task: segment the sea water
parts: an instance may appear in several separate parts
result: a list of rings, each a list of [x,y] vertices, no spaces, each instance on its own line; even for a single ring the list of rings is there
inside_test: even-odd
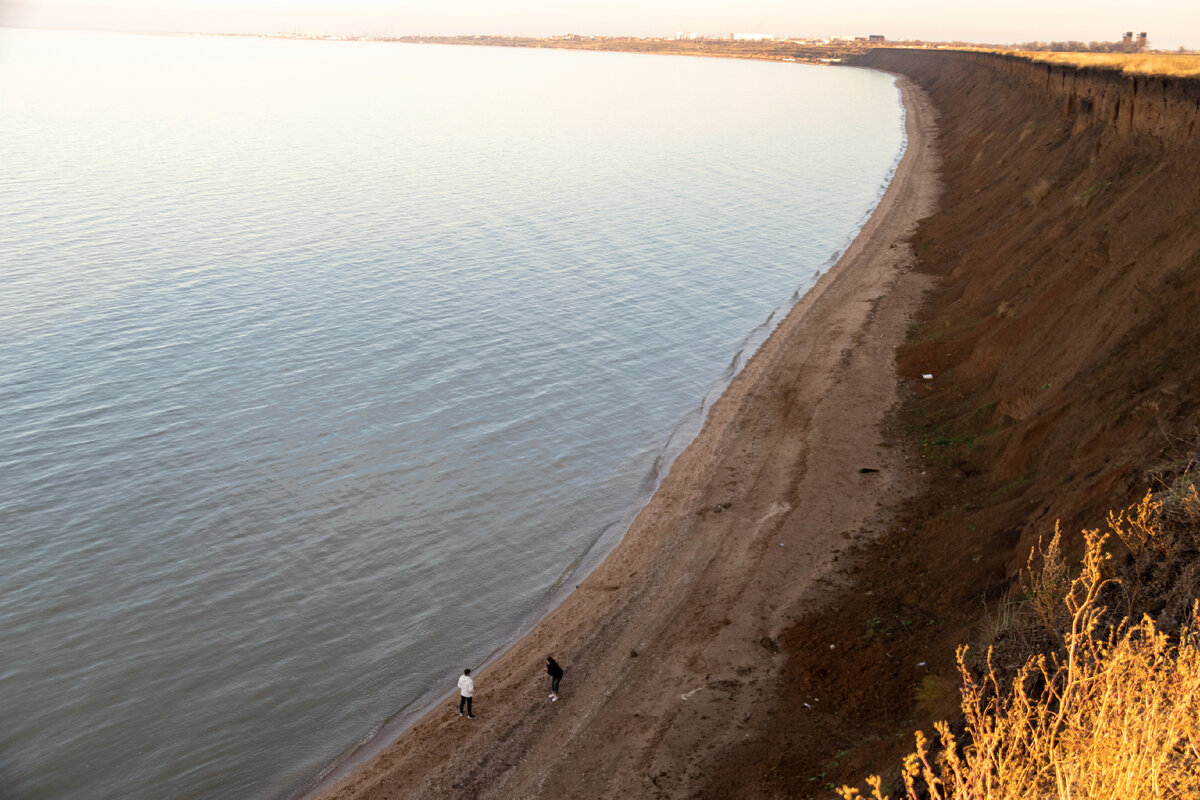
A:
[[[279,798],[299,789],[398,710],[429,702],[527,626],[622,532],[735,369],[853,235],[876,203],[903,147],[902,110],[892,78],[875,72],[787,64],[620,54],[390,44],[0,30],[0,795],[9,800],[61,798]]]

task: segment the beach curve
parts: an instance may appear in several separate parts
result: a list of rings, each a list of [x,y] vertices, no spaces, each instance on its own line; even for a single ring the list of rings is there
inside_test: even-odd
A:
[[[733,744],[762,729],[785,695],[777,636],[821,601],[825,586],[839,579],[838,554],[882,529],[890,508],[917,488],[903,455],[885,446],[886,417],[900,396],[893,355],[930,280],[912,271],[908,238],[919,220],[933,212],[937,191],[933,112],[925,94],[904,78],[898,78],[906,111],[907,149],[881,202],[839,262],[798,302],[713,406],[700,433],[676,460],[665,480],[615,548],[555,609],[491,664],[477,671],[476,721],[459,718],[456,699],[438,704],[379,753],[345,771],[317,796],[325,800],[357,798],[578,796],[603,797],[692,795],[703,789],[709,765]],[[566,668],[561,701],[548,703],[545,655],[552,654]]]

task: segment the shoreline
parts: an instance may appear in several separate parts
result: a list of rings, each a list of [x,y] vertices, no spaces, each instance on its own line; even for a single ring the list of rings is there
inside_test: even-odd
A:
[[[394,717],[373,737],[399,736],[366,759],[351,753],[304,795],[331,798],[402,796],[525,796],[554,793],[599,795],[694,792],[704,784],[704,763],[768,719],[783,668],[776,637],[820,600],[823,584],[838,579],[837,556],[858,538],[876,534],[890,507],[916,488],[900,455],[884,447],[883,420],[898,398],[893,353],[927,284],[907,269],[912,257],[904,240],[920,218],[931,213],[936,192],[928,99],[901,77],[907,139],[906,151],[876,209],[842,256],[792,308],[713,405],[701,428],[620,540],[562,601],[476,673],[479,721],[467,724],[444,701]],[[566,667],[562,701],[547,704],[540,666],[550,652]]]
[[[595,541],[566,568],[559,584],[538,607],[525,617],[512,632],[471,670],[477,675],[502,656],[560,605],[579,585],[576,581],[584,581],[617,546],[666,479],[675,462],[702,432],[712,408],[753,358],[824,275],[835,270],[867,227],[891,185],[909,145],[907,126],[907,107],[902,103],[902,123],[906,130],[901,150],[881,183],[875,207],[863,217],[859,226],[819,268],[807,289],[797,289],[788,301],[772,310],[764,320],[748,332],[734,353],[726,374],[705,391],[698,406],[684,415],[669,433],[647,478],[648,489],[617,519],[604,525]],[[288,800],[314,800],[346,777],[350,771],[371,760],[442,703],[457,698],[457,689],[446,690],[441,685],[427,690],[396,711],[365,736],[324,766],[323,770],[292,789],[284,797]],[[635,55],[679,55],[674,53],[633,53]],[[886,73],[898,79],[902,76],[882,70],[871,70]],[[677,441],[681,436],[686,440],[682,445]],[[709,57],[729,57],[709,54],[702,54]],[[631,52],[615,50],[598,52]]]

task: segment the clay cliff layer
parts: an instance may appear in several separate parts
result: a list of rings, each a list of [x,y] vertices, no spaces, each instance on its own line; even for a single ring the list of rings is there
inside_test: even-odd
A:
[[[897,445],[913,452],[925,490],[905,506],[888,534],[853,566],[853,584],[827,610],[806,617],[780,640],[789,658],[781,691],[793,709],[757,737],[726,753],[706,792],[709,797],[833,797],[832,786],[875,772],[895,773],[900,755],[911,750],[913,730],[958,712],[953,648],[960,643],[987,644],[987,619],[1016,584],[1031,548],[1060,521],[1069,546],[1079,546],[1081,527],[1102,527],[1106,511],[1124,507],[1196,454],[1200,433],[1200,81],[1069,67],[986,53],[877,49],[857,63],[906,75],[927,92],[937,111],[942,161],[940,209],[922,223],[913,241],[921,266],[936,282],[897,357],[906,397],[892,425]]]
[[[1000,76],[1005,86],[1045,102],[1050,109],[1056,108],[1074,123],[1086,126],[1096,124],[1110,133],[1148,133],[1169,139],[1181,140],[1196,134],[1197,112],[1200,108],[1200,81],[1192,77],[1124,73],[1113,69],[1093,67],[1087,68],[1032,60],[1022,56],[963,51],[877,50],[866,53],[857,60],[859,64],[890,70],[900,69],[925,72],[927,81],[938,73],[952,72],[960,77],[973,74],[973,80],[987,80],[988,73]]]
[[[935,381],[918,384],[908,412],[923,445],[957,465],[943,482],[975,488],[974,506],[1000,508],[1019,495],[1023,501],[988,525],[995,533],[1020,527],[1009,569],[1023,559],[1036,534],[1061,519],[1069,529],[1098,524],[1100,513],[1146,488],[1146,471],[1197,438],[1200,367],[1200,135],[1200,80],[1128,75],[1109,70],[1079,69],[990,54],[875,51],[869,63],[901,69],[928,90],[940,112],[945,188],[940,211],[923,225],[916,242],[925,268],[940,282],[899,360],[906,376],[935,373]]]

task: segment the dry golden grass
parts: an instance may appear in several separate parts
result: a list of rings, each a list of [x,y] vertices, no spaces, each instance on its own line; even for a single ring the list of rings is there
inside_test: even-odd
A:
[[[1035,60],[1086,67],[1107,67],[1129,73],[1183,76],[1200,75],[1200,55],[1186,54],[1122,53],[1045,52],[1021,51],[1016,54]]]
[[[1036,550],[1031,551],[1028,562],[1026,583],[1027,603],[1044,630],[1053,637],[1058,628],[1057,618],[1062,612],[1062,607],[1072,585],[1067,564],[1061,553],[1061,532],[1056,522],[1055,531],[1048,547],[1043,548],[1040,536]],[[1041,556],[1041,570],[1035,568],[1035,556]]]
[[[924,734],[916,733],[916,752],[905,758],[903,774],[907,798],[938,800],[1065,800],[1192,799],[1200,797],[1200,611],[1196,606],[1175,643],[1146,616],[1140,623],[1105,627],[1101,597],[1126,594],[1129,588],[1112,576],[1104,546],[1107,535],[1085,530],[1086,547],[1081,574],[1073,580],[1066,580],[1057,534],[1044,551],[1041,571],[1030,570],[1030,604],[1039,624],[1053,628],[1062,647],[1054,654],[1030,657],[1009,685],[1001,685],[989,651],[984,678],[976,680],[966,662],[966,647],[958,651],[966,745],[956,740],[945,722],[936,725],[942,748],[934,755]],[[1148,497],[1125,513],[1110,515],[1108,524],[1138,559],[1172,545],[1162,540],[1162,504]],[[841,797],[885,800],[878,776],[869,779],[870,795],[844,786]],[[1180,506],[1188,516],[1200,511],[1200,500],[1191,488]]]

